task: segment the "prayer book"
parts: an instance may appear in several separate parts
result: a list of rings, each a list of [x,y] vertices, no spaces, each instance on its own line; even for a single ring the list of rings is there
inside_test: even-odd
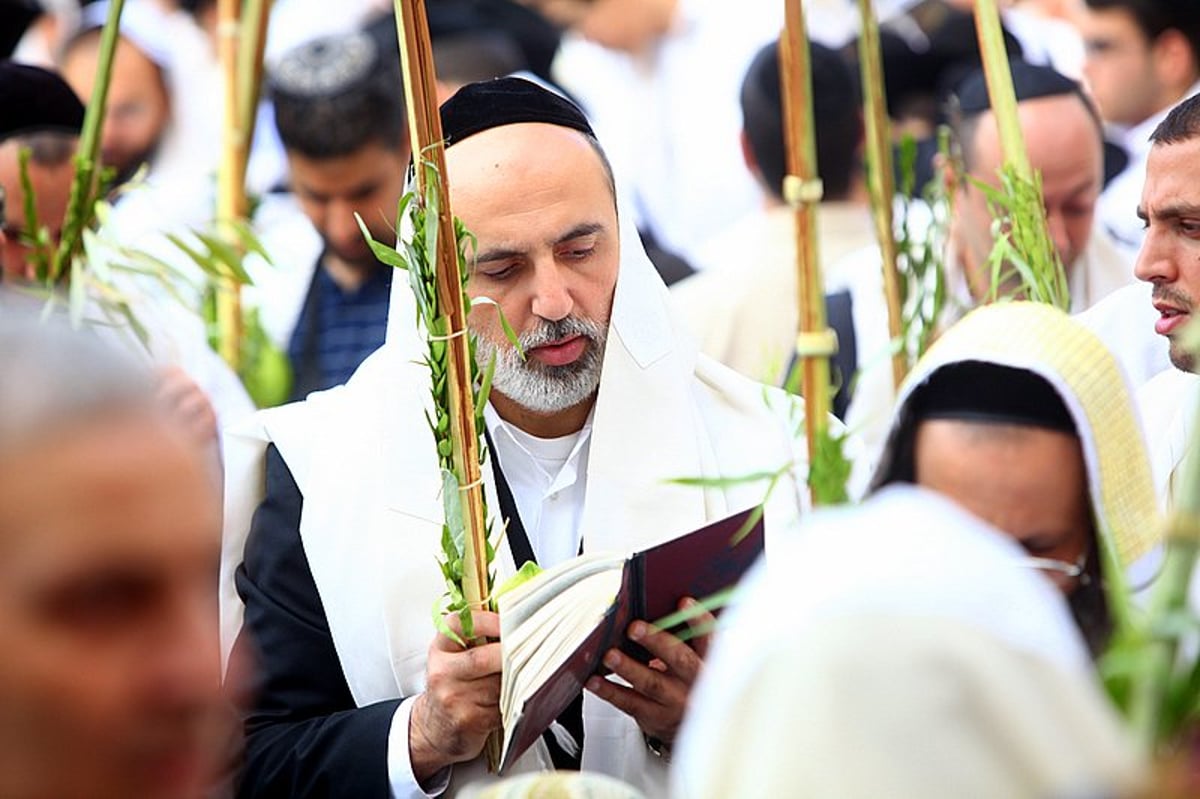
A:
[[[504,732],[500,772],[510,766],[547,730],[580,693],[592,674],[602,673],[601,657],[616,646],[645,664],[651,655],[626,637],[626,630],[633,619],[655,622],[675,612],[684,596],[704,599],[735,584],[763,551],[764,528],[760,509],[750,509],[629,557],[599,553],[585,554],[543,572],[498,597],[501,632],[502,666],[500,706]]]

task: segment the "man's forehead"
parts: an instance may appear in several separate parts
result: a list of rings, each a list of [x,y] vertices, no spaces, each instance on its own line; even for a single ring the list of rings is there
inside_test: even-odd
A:
[[[1020,101],[1018,111],[1022,131],[1027,144],[1032,140],[1050,136],[1058,137],[1077,123],[1086,122],[1088,133],[1086,138],[1080,137],[1083,144],[1094,141],[1095,149],[1102,155],[1102,141],[1101,134],[1083,100],[1075,94],[1061,94]],[[975,160],[981,163],[993,164],[998,167],[1003,159],[1002,147],[995,113],[990,109],[981,113],[977,121],[973,139]]]

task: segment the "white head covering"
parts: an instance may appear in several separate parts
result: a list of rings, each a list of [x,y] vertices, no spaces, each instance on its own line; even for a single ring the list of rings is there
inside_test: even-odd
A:
[[[166,14],[153,2],[146,0],[131,0],[122,7],[119,32],[125,38],[161,69],[170,71],[175,65],[171,49],[172,31]],[[109,0],[99,0],[83,7],[79,29],[81,33],[103,27],[108,17],[110,5]]]
[[[970,361],[1026,370],[1040,377],[1054,389],[1069,412],[1081,442],[1087,473],[1089,493],[1098,531],[1110,537],[1123,564],[1128,567],[1152,551],[1161,538],[1160,521],[1145,443],[1135,412],[1128,383],[1114,356],[1092,332],[1063,312],[1046,304],[1027,302],[1003,302],[977,308],[941,336],[908,375],[898,394],[890,435],[876,472],[876,483],[887,478],[897,456],[897,444],[909,420],[907,410],[914,393],[943,367]]]
[[[1110,795],[1136,785],[1139,767],[1091,673],[1089,659],[1063,599],[1047,580],[1019,563],[1023,553],[1013,542],[940,497],[912,486],[893,486],[858,507],[823,512],[752,574],[736,607],[730,611],[693,700],[673,769],[672,796],[690,799],[742,796],[925,799]]]

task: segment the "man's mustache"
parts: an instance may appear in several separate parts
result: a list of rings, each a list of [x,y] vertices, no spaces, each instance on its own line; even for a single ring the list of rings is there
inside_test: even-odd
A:
[[[602,330],[597,322],[583,317],[570,316],[562,319],[553,321],[544,319],[533,329],[518,336],[520,347],[524,351],[575,336],[581,336],[586,337],[593,341],[598,341],[602,335]]]
[[[1179,290],[1169,286],[1161,285],[1155,285],[1152,292],[1152,300],[1156,302],[1162,302],[1177,306],[1186,309],[1190,311],[1194,306],[1194,301],[1190,296]]]

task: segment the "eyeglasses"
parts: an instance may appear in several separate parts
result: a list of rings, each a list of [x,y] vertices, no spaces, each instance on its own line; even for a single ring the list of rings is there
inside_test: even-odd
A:
[[[1079,585],[1087,585],[1090,581],[1090,576],[1086,572],[1089,550],[1085,549],[1074,562],[1035,556],[1027,556],[1017,561],[1020,565],[1042,571],[1052,578],[1060,578],[1066,580],[1077,580]]]

